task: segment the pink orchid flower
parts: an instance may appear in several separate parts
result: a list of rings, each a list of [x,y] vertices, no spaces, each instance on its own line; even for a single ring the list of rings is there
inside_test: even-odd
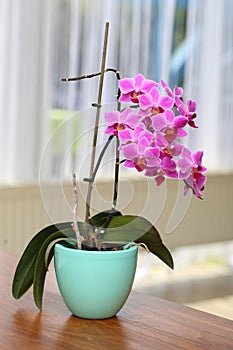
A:
[[[119,137],[121,141],[126,142],[122,146],[121,144],[120,149],[126,159],[124,163],[125,167],[131,167],[129,168],[135,167],[138,171],[142,171],[148,167],[152,167],[157,166],[160,162],[159,158],[160,152],[159,148],[156,146],[151,146],[151,142],[153,135],[147,132],[141,127],[136,127],[134,131],[130,130],[124,130],[119,133]]]
[[[178,164],[180,168],[179,177],[184,180],[185,186],[185,194],[187,193],[189,188],[191,188],[193,192],[193,194],[197,196],[198,198],[202,199],[202,192],[204,188],[204,185],[206,181],[206,176],[202,173],[206,171],[206,169],[202,164],[203,151],[198,151],[194,153],[191,153],[190,149],[184,148],[182,154],[182,158],[178,159]]]
[[[157,144],[160,148],[162,152],[169,156],[174,157],[175,155],[175,157],[180,155],[184,147],[184,145],[176,141],[173,141],[172,143],[168,141],[164,134],[160,133],[157,133],[156,136],[156,140]]]
[[[147,176],[154,177],[156,182],[157,186],[159,186],[165,181],[166,177],[174,178],[178,178],[178,174],[176,168],[176,164],[173,158],[170,157],[163,153],[160,153],[160,157],[159,157],[161,161],[159,165],[159,166],[150,169],[148,168],[146,169],[145,174]]]
[[[121,91],[120,102],[127,102],[139,104],[137,109],[127,108],[121,112],[116,111],[105,113],[105,119],[107,123],[106,133],[118,137],[120,142],[119,148],[125,158],[124,163],[125,167],[135,168],[139,171],[143,171],[146,176],[154,177],[157,185],[161,185],[167,178],[179,178],[183,180],[185,185],[184,189],[185,193],[191,188],[195,196],[202,199],[202,193],[206,179],[203,173],[207,170],[202,164],[203,151],[193,153],[177,140],[187,135],[187,133],[184,129],[187,124],[194,128],[197,128],[194,121],[196,117],[196,101],[190,100],[185,104],[182,99],[183,93],[183,88],[176,86],[173,90],[161,79],[161,85],[166,95],[161,94],[158,83],[144,78],[143,74],[139,74],[134,78],[127,78],[119,80],[119,88]]]
[[[126,128],[134,128],[136,124],[140,121],[140,117],[136,114],[131,111],[133,110],[129,107],[127,108],[121,112],[117,111],[106,112],[105,115],[105,120],[108,125],[105,131],[106,134],[113,135],[117,136],[119,131],[119,130],[123,130]]]
[[[165,110],[164,113],[157,114],[157,115],[151,118],[152,120],[152,125],[155,131],[158,131],[164,133],[166,140],[171,143],[172,142],[178,137],[183,137],[187,135],[187,132],[182,129],[187,123],[188,122],[186,117],[180,115],[175,117],[174,111],[170,110]]]
[[[139,115],[144,117],[148,116],[152,116],[157,114],[162,113],[166,110],[172,108],[174,104],[174,99],[168,96],[165,96],[161,95],[157,87],[153,87],[149,92],[149,93],[142,95],[138,97],[140,109],[138,113]]]
[[[161,84],[168,96],[174,99],[177,98],[181,99],[183,95],[183,89],[181,87],[175,86],[174,90],[172,91],[170,87],[162,80],[161,79]]]
[[[138,97],[148,92],[149,92],[152,87],[157,87],[159,84],[152,80],[147,79],[146,80],[142,74],[138,74],[135,78],[126,78],[119,80],[119,87],[121,91],[121,95],[119,99],[120,102],[129,102],[138,103]]]
[[[196,110],[196,101],[190,100],[187,101],[187,107],[181,99],[176,97],[175,100],[178,112],[182,115],[186,116],[188,120],[188,124],[192,127],[194,128],[198,128],[193,119],[194,119],[197,117]]]

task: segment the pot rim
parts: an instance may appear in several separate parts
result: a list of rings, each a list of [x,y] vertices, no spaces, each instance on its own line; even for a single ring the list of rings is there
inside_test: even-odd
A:
[[[103,255],[118,254],[119,256],[123,254],[126,254],[130,252],[134,252],[138,250],[138,246],[134,243],[136,242],[128,242],[128,243],[124,245],[125,249],[119,250],[115,250],[95,251],[75,249],[68,247],[65,246],[58,242],[58,243],[55,244],[55,249],[59,249],[63,251],[63,253],[68,254],[80,254]],[[126,247],[129,246],[129,248]]]

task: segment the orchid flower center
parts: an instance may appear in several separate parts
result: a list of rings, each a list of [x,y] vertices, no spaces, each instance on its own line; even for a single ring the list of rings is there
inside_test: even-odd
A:
[[[167,148],[164,148],[163,151],[165,154],[170,155],[171,155],[171,151]]]
[[[145,165],[145,160],[143,156],[139,156],[138,159],[137,164],[140,165]]]
[[[139,96],[142,94],[141,91],[134,91],[130,94],[131,98],[131,101],[134,103],[138,103],[139,102],[138,97]]]
[[[119,130],[124,130],[124,125],[122,124],[117,124],[117,125],[116,129]]]
[[[166,133],[168,135],[169,135],[177,134],[177,129],[172,126],[171,126],[167,128]]]
[[[152,115],[157,115],[157,114],[165,112],[164,111],[164,109],[159,106],[154,106],[152,109]]]

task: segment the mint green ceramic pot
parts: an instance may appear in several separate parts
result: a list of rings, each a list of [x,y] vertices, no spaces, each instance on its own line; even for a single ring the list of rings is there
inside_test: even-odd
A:
[[[54,257],[55,269],[59,289],[65,303],[73,315],[84,318],[95,319],[101,319],[113,317],[122,307],[126,301],[131,290],[135,274],[137,262],[137,258],[138,246],[133,246],[127,249],[115,251],[90,251],[73,249],[63,246],[60,244],[56,244]]]

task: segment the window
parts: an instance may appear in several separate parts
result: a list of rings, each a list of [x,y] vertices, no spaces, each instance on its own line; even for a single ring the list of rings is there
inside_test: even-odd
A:
[[[55,0],[27,1],[23,2],[3,0],[0,4],[0,17],[1,21],[0,36],[2,44],[0,50],[0,73],[2,78],[0,84],[0,152],[1,162],[0,175],[1,181],[37,181],[42,159],[44,179],[55,180],[61,176],[61,165],[64,178],[68,178],[77,161],[75,151],[81,144],[71,145],[75,140],[75,132],[81,128],[83,122],[88,129],[92,125],[91,121],[81,117],[80,112],[87,109],[91,103],[96,101],[98,82],[98,78],[88,79],[80,83],[61,83],[59,78],[65,76],[76,76],[99,71],[105,20],[110,21],[110,29],[107,66],[119,69],[122,76],[133,76],[139,72],[157,80],[162,78],[171,84],[181,84],[186,86],[187,96],[198,100],[198,123],[200,130],[188,140],[191,147],[205,150],[205,162],[209,169],[233,169],[232,145],[232,116],[231,118],[233,85],[231,79],[233,67],[233,36],[232,32],[233,4],[231,0],[217,0],[215,4],[210,0],[201,1],[197,0],[121,0],[113,2],[103,0],[94,2],[90,0]],[[116,81],[113,73],[107,73],[102,102],[112,102],[116,91]]]

